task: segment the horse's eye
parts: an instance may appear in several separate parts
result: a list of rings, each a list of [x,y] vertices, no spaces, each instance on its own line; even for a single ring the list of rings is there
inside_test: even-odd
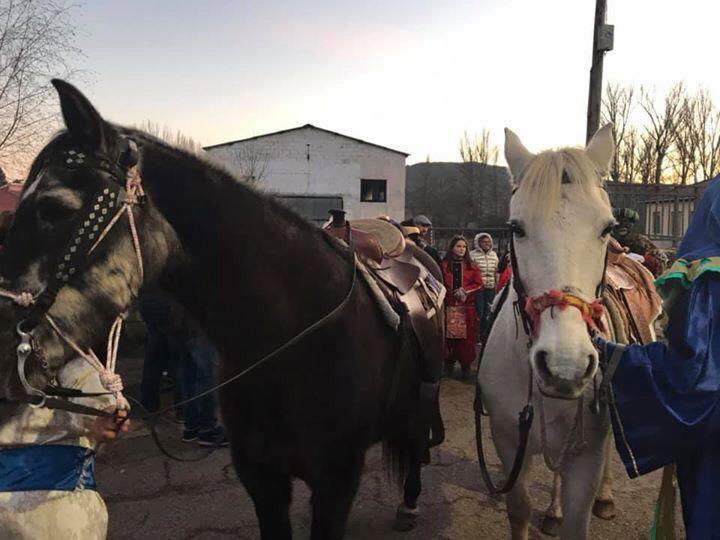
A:
[[[617,224],[617,223],[614,222],[609,224],[603,230],[601,234],[601,238],[606,238],[613,230]]]
[[[38,201],[36,209],[37,214],[40,219],[48,223],[56,223],[68,219],[74,214],[74,210],[58,201],[50,199],[46,199]]]
[[[526,233],[522,226],[517,222],[515,221],[511,221],[509,225],[510,225],[510,229],[512,234],[516,237],[518,238],[522,238],[526,236]]]

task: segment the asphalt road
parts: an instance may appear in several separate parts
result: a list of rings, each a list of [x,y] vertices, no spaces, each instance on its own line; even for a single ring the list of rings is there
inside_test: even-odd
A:
[[[137,424],[123,439],[102,449],[98,464],[98,482],[110,512],[109,539],[129,539],[258,539],[259,534],[251,501],[235,476],[227,450],[219,450],[197,463],[172,462],[159,453],[145,428]],[[346,538],[369,540],[490,539],[510,537],[503,499],[488,496],[479,474],[475,453],[472,384],[454,379],[445,379],[441,391],[442,408],[447,430],[447,442],[433,452],[432,463],[423,470],[424,489],[420,500],[421,515],[417,528],[409,533],[396,533],[391,528],[400,491],[386,479],[379,449],[374,447],[367,455],[365,474],[349,520]],[[592,517],[591,538],[631,540],[647,538],[660,478],[657,473],[630,481],[616,458],[615,463],[615,490],[618,515],[612,522]],[[530,538],[544,538],[538,528],[548,501],[552,476],[537,460],[530,487],[535,509]],[[302,482],[295,481],[292,518],[296,538],[309,538],[309,491]],[[163,430],[174,448],[196,456],[197,451],[179,443],[180,427],[169,423]],[[125,359],[125,372],[137,379],[139,360]],[[489,462],[497,471],[499,463],[493,454]]]

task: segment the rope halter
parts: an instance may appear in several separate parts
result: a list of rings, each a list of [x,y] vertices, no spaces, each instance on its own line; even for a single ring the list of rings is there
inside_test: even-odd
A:
[[[543,294],[535,297],[528,297],[525,304],[524,308],[531,322],[533,337],[537,337],[540,327],[542,313],[548,309],[558,308],[562,311],[569,307],[573,307],[579,311],[591,334],[606,332],[606,326],[603,317],[605,309],[600,298],[595,298],[592,302],[588,302],[575,295],[555,289],[551,289]]]

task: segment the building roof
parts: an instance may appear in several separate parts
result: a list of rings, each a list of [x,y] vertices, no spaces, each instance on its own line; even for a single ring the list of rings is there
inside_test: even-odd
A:
[[[206,150],[230,145],[238,143],[252,141],[271,136],[287,133],[304,129],[311,129],[340,137],[381,149],[402,155],[406,157],[410,155],[410,154],[387,147],[369,142],[364,140],[352,137],[336,132],[317,127],[311,124],[305,124],[305,125],[297,127],[242,139],[206,146],[202,149]]]

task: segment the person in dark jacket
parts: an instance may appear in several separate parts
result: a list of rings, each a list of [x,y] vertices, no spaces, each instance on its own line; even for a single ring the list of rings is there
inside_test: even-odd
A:
[[[442,260],[438,251],[431,243],[431,233],[432,223],[427,216],[420,214],[412,218],[414,225],[420,229],[421,242],[420,247],[432,257],[440,267],[442,264]]]

